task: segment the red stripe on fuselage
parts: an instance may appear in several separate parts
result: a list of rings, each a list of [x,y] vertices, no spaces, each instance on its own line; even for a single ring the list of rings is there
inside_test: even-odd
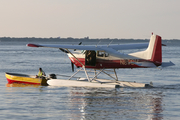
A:
[[[123,60],[119,59],[121,60],[110,60],[96,59],[96,66],[84,66],[87,68],[94,68],[98,69],[107,68],[144,68],[143,66],[139,66],[135,64],[131,63],[134,62],[142,62],[145,60],[127,60],[121,59]],[[82,67],[82,65],[74,58],[72,56],[70,60],[78,67]],[[83,58],[78,58],[79,61],[84,65],[85,65],[85,59]],[[74,60],[71,60],[72,59]]]

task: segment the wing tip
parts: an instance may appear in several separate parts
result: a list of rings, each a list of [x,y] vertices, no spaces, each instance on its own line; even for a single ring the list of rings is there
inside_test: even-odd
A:
[[[30,43],[25,46],[32,47],[41,47],[41,46],[37,44],[32,44]]]

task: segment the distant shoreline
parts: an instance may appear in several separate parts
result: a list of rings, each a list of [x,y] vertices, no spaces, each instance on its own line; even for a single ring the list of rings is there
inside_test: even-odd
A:
[[[0,37],[0,41],[37,41],[35,40],[42,41],[40,40],[45,41],[64,41],[68,40],[68,41],[70,40],[77,41],[81,40],[79,41],[101,41],[99,40],[106,41],[113,41],[111,40],[120,41],[118,40],[122,41],[127,40],[146,41],[150,39],[121,39],[113,38],[115,39],[107,38],[98,38],[92,39],[84,37],[86,38],[74,38],[70,37],[66,38],[58,38],[60,37],[56,38],[51,38],[53,37],[47,38],[43,38],[27,37],[20,38],[10,37]],[[164,40],[180,40],[180,39],[161,39]]]

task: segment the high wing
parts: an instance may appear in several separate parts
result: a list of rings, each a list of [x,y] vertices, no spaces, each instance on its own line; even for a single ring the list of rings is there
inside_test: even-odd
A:
[[[83,45],[63,45],[47,44],[27,44],[28,47],[41,47],[56,48],[71,49],[86,50],[97,50],[104,51],[112,55],[113,56],[126,59],[137,59],[137,57],[134,57],[130,55],[125,54],[118,52],[118,50],[122,50],[135,49],[139,49],[146,48],[148,47],[148,43],[141,43],[137,44],[128,44],[112,45],[85,45],[87,46]]]
[[[65,45],[48,44],[27,44],[28,47],[43,47],[54,48],[58,48],[71,49],[86,50],[104,50],[104,48],[106,49],[110,48],[116,50],[116,51],[118,50],[122,50],[135,49],[139,49],[146,48],[148,47],[148,43],[138,43],[140,44],[136,43],[138,44],[128,44],[112,45],[67,45],[63,44]]]
[[[161,36],[160,36],[153,34],[152,33],[149,43],[142,43],[126,44],[112,45],[114,44],[108,45],[71,45],[67,45],[47,44],[27,44],[28,47],[43,47],[54,48],[58,48],[63,51],[63,50],[68,52],[66,53],[70,53],[73,57],[73,54],[67,49],[89,50],[100,51],[104,51],[110,54],[110,56],[114,56],[121,59],[137,60],[145,60],[142,62],[135,62],[136,65],[144,67],[154,67],[162,65],[162,46],[166,46],[163,44],[162,43]],[[124,54],[117,51],[119,50],[138,49],[143,49],[141,48],[148,48],[145,50],[128,54]],[[170,63],[166,63],[168,64],[164,64],[164,66],[171,66],[174,64]]]

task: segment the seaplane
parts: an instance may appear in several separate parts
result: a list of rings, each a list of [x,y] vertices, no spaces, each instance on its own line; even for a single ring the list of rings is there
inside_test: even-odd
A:
[[[81,43],[79,45],[51,44],[34,44],[30,43],[25,46],[32,47],[57,48],[66,53],[67,53],[68,56],[72,64],[79,68],[74,74],[67,79],[60,79],[54,78],[54,77],[47,81],[48,84],[54,86],[58,86],[91,87],[116,87],[114,88],[123,87],[151,87],[154,85],[150,82],[149,84],[125,81],[120,81],[118,78],[116,71],[117,69],[126,68],[132,68],[130,69],[139,68],[156,68],[160,66],[165,67],[174,65],[171,61],[169,62],[162,62],[162,46],[166,46],[162,43],[161,36],[152,33],[149,43],[142,43],[124,44],[94,45],[80,45]],[[126,54],[119,52],[119,50],[140,49],[143,49],[144,48],[145,50],[132,53]],[[72,80],[80,71],[84,71],[86,78],[77,78],[76,80]],[[98,78],[98,76],[103,73],[111,78],[110,80],[108,79],[102,79]],[[92,73],[93,71],[93,76],[90,76],[90,72]],[[113,74],[108,73],[113,71]]]

